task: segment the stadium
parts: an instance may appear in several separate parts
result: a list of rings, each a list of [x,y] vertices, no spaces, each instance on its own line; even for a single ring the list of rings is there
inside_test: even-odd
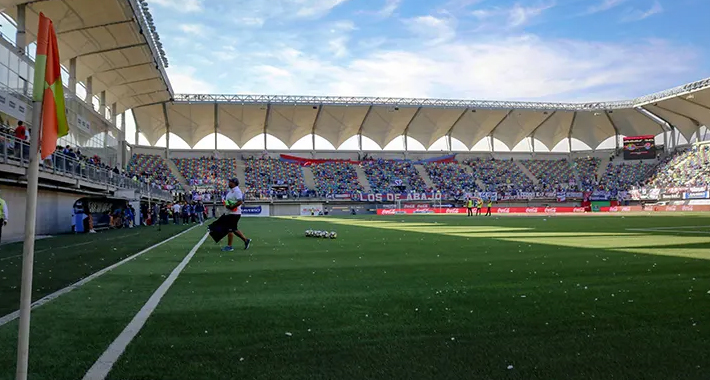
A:
[[[704,379],[708,378],[710,317],[710,78],[628,100],[587,103],[533,102],[380,97],[176,94],[166,71],[168,60],[146,0],[0,0],[5,17],[17,35],[0,39],[0,204],[0,379],[14,378],[18,352],[18,327],[29,166],[35,44],[41,11],[54,22],[61,57],[69,135],[59,138],[56,152],[40,163],[28,371],[16,379],[184,379],[273,378],[296,379],[369,378],[604,379],[615,378]],[[226,252],[209,231],[236,208],[227,204],[235,181],[243,193],[239,228],[254,242],[248,251]],[[127,142],[128,114],[135,123],[135,136]],[[171,138],[183,141],[190,149],[175,148]],[[212,149],[195,148],[213,137]]]

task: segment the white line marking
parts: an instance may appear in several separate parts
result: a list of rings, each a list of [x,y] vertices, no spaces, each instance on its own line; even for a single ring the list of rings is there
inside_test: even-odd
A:
[[[124,352],[127,347],[144,325],[163,297],[209,235],[207,232],[202,238],[192,249],[176,268],[171,273],[168,277],[153,294],[141,309],[126,327],[92,366],[83,378],[83,380],[103,380],[107,377],[113,366]]]
[[[46,296],[36,301],[32,305],[32,309],[39,307],[63,295],[72,291],[110,271],[140,256],[155,248],[176,238],[188,232],[197,227],[198,226],[193,226],[193,227],[143,250],[121,261],[103,269],[75,283]],[[0,318],[0,327],[18,318],[19,316],[19,310],[18,310]]]
[[[48,248],[40,250],[35,251],[35,255],[43,252],[52,251],[59,251],[70,248],[92,244],[94,244],[97,242],[95,240],[65,246]],[[134,233],[111,238],[101,240],[103,242],[115,240],[124,239],[133,236],[139,235],[141,233]],[[17,258],[22,258],[22,253],[17,255],[0,258],[0,262],[1,261]]]

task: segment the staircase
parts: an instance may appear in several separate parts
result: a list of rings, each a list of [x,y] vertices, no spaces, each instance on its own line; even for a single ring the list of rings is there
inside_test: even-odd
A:
[[[372,191],[368,178],[363,169],[358,165],[353,165],[356,171],[360,185],[362,185],[363,188],[365,193],[371,193]]]
[[[414,165],[415,168],[424,182],[428,189],[429,188],[436,189],[439,187],[434,184],[423,165],[419,164],[420,165]]]
[[[182,174],[175,164],[171,159],[168,159],[162,158],[167,164],[168,168],[170,169],[172,174],[174,175],[178,182],[182,187],[186,191],[191,189],[188,182],[184,176]]]
[[[597,169],[596,173],[598,180],[601,180],[604,176],[606,172],[609,162],[610,161],[602,159]]]
[[[486,190],[488,187],[481,179],[477,178],[475,178],[475,182],[477,187],[482,190]],[[469,174],[474,175],[474,172],[472,167],[468,165],[460,164],[459,163],[460,168],[461,166],[465,172]]]
[[[519,168],[533,183],[534,184],[538,184],[539,180],[529,171],[529,169],[519,161],[514,161],[515,163]]]
[[[246,165],[244,161],[239,160],[237,163],[236,173],[242,187],[242,188],[246,188],[245,169],[245,165]]]
[[[302,167],[302,170],[304,178],[304,182],[307,189],[315,190],[316,188],[316,184],[313,172],[311,168],[309,167]]]

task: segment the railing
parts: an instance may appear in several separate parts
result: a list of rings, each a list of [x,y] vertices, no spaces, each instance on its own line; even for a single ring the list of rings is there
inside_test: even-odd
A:
[[[51,157],[40,162],[40,172],[47,173],[77,180],[81,180],[101,185],[112,186],[120,189],[131,190],[136,190],[145,195],[148,194],[152,197],[168,200],[172,199],[172,195],[169,191],[162,189],[156,185],[146,183],[134,180],[129,177],[95,165],[66,155],[60,152],[55,152]],[[0,132],[0,163],[26,168],[29,164],[29,158],[30,146],[28,142],[5,133]]]

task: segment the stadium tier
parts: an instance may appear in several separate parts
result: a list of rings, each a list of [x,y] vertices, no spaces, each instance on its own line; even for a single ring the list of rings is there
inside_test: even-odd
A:
[[[431,180],[435,185],[437,189],[443,193],[449,194],[468,193],[481,190],[476,183],[476,178],[471,172],[467,172],[464,166],[456,162],[448,162],[444,163],[426,163],[424,166]]]
[[[609,163],[606,171],[600,182],[600,188],[606,190],[626,190],[632,188],[637,188],[643,185],[651,176],[654,170],[658,166],[655,164],[650,164],[641,162],[635,163],[625,163],[619,164]]]
[[[208,157],[203,157],[199,158],[176,158],[172,160],[190,186],[217,186],[222,188],[226,188],[228,179],[237,177],[237,172],[238,160],[234,158],[219,159]]]
[[[128,164],[126,171],[132,176],[136,178],[145,178],[148,182],[158,184],[163,187],[170,190],[180,188],[177,180],[165,161],[161,156],[156,155],[134,154]]]
[[[649,187],[669,187],[692,186],[707,186],[710,182],[710,146],[706,145],[697,148],[685,149],[677,152],[673,155],[662,161],[658,168],[649,182]]]
[[[525,190],[532,190],[533,182],[522,171],[514,161],[510,160],[475,159],[464,161],[464,164],[470,166],[475,177],[483,182],[487,186],[486,190],[506,189]]]
[[[337,194],[352,194],[363,191],[363,186],[359,183],[356,170],[351,163],[344,162],[336,162],[317,163],[311,166],[315,181],[315,186],[316,194],[323,196]]]
[[[373,193],[397,193],[410,191],[423,192],[429,190],[416,169],[410,161],[402,161],[379,159],[364,160],[360,164],[366,175]]]
[[[270,158],[250,158],[245,161],[245,173],[246,191],[250,196],[257,197],[271,197],[274,195],[295,195],[300,196],[307,192],[302,171],[301,166],[276,159]],[[274,185],[279,186],[284,186],[287,190],[274,190]]]

